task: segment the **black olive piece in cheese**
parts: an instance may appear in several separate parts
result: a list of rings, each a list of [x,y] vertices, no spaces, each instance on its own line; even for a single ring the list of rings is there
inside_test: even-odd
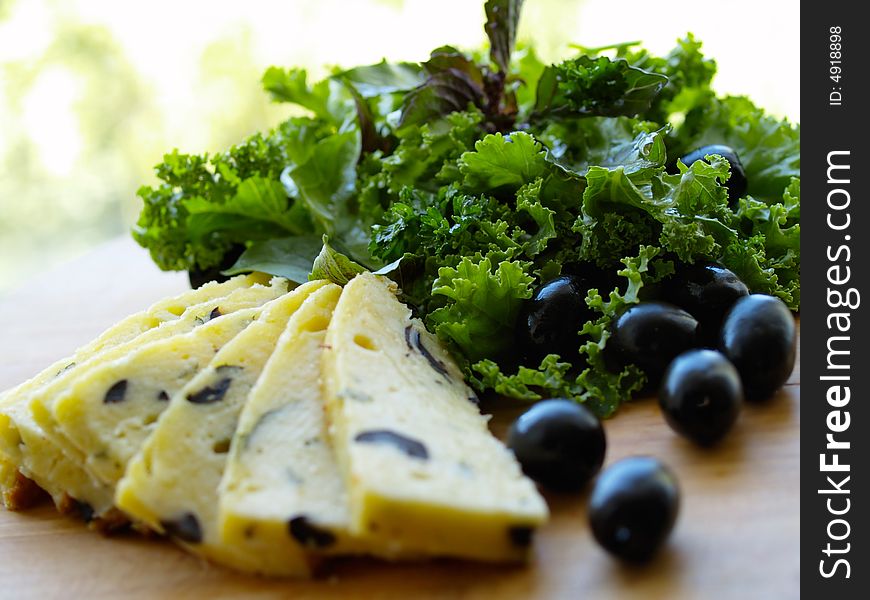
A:
[[[324,548],[335,544],[336,540],[335,535],[323,528],[313,525],[307,517],[303,516],[298,516],[288,520],[288,531],[291,537],[304,547],[317,548]]]
[[[425,445],[419,441],[390,430],[371,430],[358,433],[353,439],[358,443],[385,444],[390,445],[403,452],[409,456],[425,460],[429,458],[429,454]]]
[[[198,518],[192,513],[185,513],[176,519],[161,521],[160,524],[168,536],[173,537],[185,542],[196,544],[202,542],[202,531]]]
[[[111,386],[104,396],[104,404],[112,404],[121,402],[125,400],[128,383],[127,379],[122,379]]]

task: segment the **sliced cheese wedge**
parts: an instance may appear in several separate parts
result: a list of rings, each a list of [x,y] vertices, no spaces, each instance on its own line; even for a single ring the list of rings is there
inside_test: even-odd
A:
[[[60,372],[53,372],[46,378],[43,374],[14,389],[5,397],[6,403],[0,410],[0,455],[19,469],[22,475],[38,483],[54,500],[58,508],[81,505],[81,514],[98,518],[109,514],[113,501],[113,490],[87,473],[83,467],[83,456],[58,432],[46,408],[78,378],[82,377],[97,364],[123,355],[138,345],[188,331],[218,315],[251,306],[255,306],[286,292],[286,280],[275,279],[270,286],[261,285],[262,276],[244,276],[220,284],[214,283],[157,303],[147,310],[126,319],[77,352]],[[98,529],[122,523],[114,513],[106,523],[95,522]],[[16,488],[8,490],[0,481],[0,488],[5,493],[14,493]],[[183,309],[186,301],[198,302]],[[43,416],[38,423],[34,416]]]
[[[191,551],[212,560],[244,571],[257,572],[260,564],[242,548],[222,543],[218,531],[218,489],[240,413],[288,322],[303,303],[335,286],[324,281],[308,283],[265,306],[260,319],[220,350],[208,366],[173,397],[167,410],[118,485],[116,499],[118,507],[160,532],[167,533]]]
[[[115,360],[125,357],[150,343],[167,340],[175,336],[192,332],[219,317],[250,308],[256,308],[287,292],[288,280],[275,277],[268,286],[258,284],[233,290],[227,295],[190,306],[178,317],[125,341],[99,351],[66,373],[30,394],[28,402],[35,421],[44,431],[47,438],[56,444],[71,457],[82,457],[83,450],[63,429],[63,423],[57,419],[58,405],[62,400],[70,402],[68,391],[76,382],[90,377],[93,370]]]
[[[326,405],[332,424],[332,436],[350,498],[351,530],[356,535],[408,551],[493,561],[525,560],[534,530],[548,518],[547,505],[532,482],[523,475],[512,453],[488,431],[487,418],[480,413],[471,390],[464,384],[460,371],[447,352],[395,296],[395,285],[372,274],[361,274],[346,284],[328,329],[323,357]]]
[[[197,289],[187,291],[179,295],[158,301],[145,310],[128,317],[108,329],[91,342],[80,348],[72,355],[57,361],[30,379],[7,391],[0,395],[0,406],[8,403],[48,382],[55,377],[103,350],[133,338],[142,333],[181,316],[188,307],[222,297],[237,289],[268,281],[268,276],[261,274],[239,275],[223,283],[210,282]]]
[[[46,437],[41,427],[35,423],[26,403],[21,403],[11,406],[8,414],[14,419],[21,442],[21,461],[17,466],[20,473],[37,484],[50,495],[57,508],[61,509],[75,503],[81,506],[80,512],[90,520],[112,514],[114,503],[113,488],[95,479],[77,462],[62,451],[59,447]]]
[[[223,283],[210,283],[198,289],[186,292],[178,296],[157,302],[149,308],[124,319],[101,334],[98,338],[76,351],[72,356],[58,361],[32,378],[0,396],[0,454],[13,463],[20,463],[21,442],[15,419],[8,416],[9,407],[16,404],[31,401],[32,396],[40,393],[45,402],[53,400],[58,391],[67,386],[71,378],[82,372],[79,367],[104,353],[133,340],[146,332],[152,332],[162,325],[179,319],[191,305],[199,305],[212,302],[236,290],[254,285],[260,277],[240,276]]]
[[[311,552],[348,553],[360,550],[348,534],[349,513],[347,496],[328,437],[321,393],[321,358],[326,328],[340,293],[338,286],[329,286],[312,295],[292,317],[243,408],[220,486],[219,534],[222,545],[237,548],[250,558],[252,569],[263,574],[303,576],[310,574],[313,561]]]
[[[71,498],[84,505],[82,513],[100,517],[112,506],[113,490],[84,469],[85,455],[59,432],[49,408],[79,380],[104,363],[124,356],[143,345],[190,331],[221,314],[259,305],[286,292],[286,280],[275,279],[270,286],[255,284],[249,287],[236,287],[228,295],[210,299],[187,308],[180,317],[144,332],[129,340],[117,339],[114,347],[108,344],[86,357],[81,355],[76,366],[63,372],[0,410],[0,453],[19,466],[22,474],[38,483],[51,495],[58,507],[69,504]]]
[[[61,431],[84,454],[86,468],[101,481],[113,486],[122,477],[127,465],[154,429],[160,415],[169,405],[170,398],[210,364],[216,353],[261,316],[260,307],[237,311],[205,324],[191,332],[148,344],[117,360],[99,365],[56,401],[54,414]]]

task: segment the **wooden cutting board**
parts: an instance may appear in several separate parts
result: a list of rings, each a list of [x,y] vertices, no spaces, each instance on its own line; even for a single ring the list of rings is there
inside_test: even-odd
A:
[[[57,515],[49,505],[19,514],[0,511],[0,598],[188,597],[421,598],[706,598],[799,598],[799,453],[800,373],[799,364],[785,388],[765,406],[747,406],[731,434],[716,449],[699,449],[675,435],[664,422],[654,399],[634,401],[605,423],[608,440],[607,464],[627,455],[646,454],[660,457],[677,472],[683,492],[683,507],[669,544],[649,565],[629,568],[611,559],[594,542],[586,521],[587,494],[548,496],[553,520],[538,533],[532,563],[525,567],[501,567],[450,561],[400,565],[362,559],[338,561],[321,579],[310,581],[273,580],[241,575],[205,563],[162,540],[126,535],[108,539],[87,530],[83,524]],[[24,283],[17,291],[0,298],[0,390],[13,386],[97,335],[107,326],[165,296],[186,288],[184,275],[160,273],[133,242],[119,238],[84,257]],[[502,436],[523,405],[503,403],[483,408],[494,413],[493,430]]]

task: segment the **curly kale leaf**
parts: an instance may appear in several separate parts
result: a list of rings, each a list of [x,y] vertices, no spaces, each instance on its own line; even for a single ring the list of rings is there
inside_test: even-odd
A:
[[[712,100],[705,108],[689,117],[677,131],[673,144],[679,157],[689,150],[711,144],[724,144],[733,148],[741,159],[748,182],[747,194],[767,202],[777,202],[792,179],[800,177],[800,127],[768,115],[745,97],[727,97]]]
[[[719,256],[723,245],[737,238],[737,233],[729,226],[733,216],[728,209],[726,191],[722,185],[728,178],[728,162],[716,156],[710,163],[699,161],[688,167],[682,166],[680,175],[666,175],[662,169],[628,173],[621,167],[610,169],[592,166],[587,174],[587,187],[583,197],[583,214],[573,226],[583,239],[580,257],[606,267],[613,263],[613,256],[633,255],[640,245],[654,240],[663,250],[676,254],[682,261],[691,262],[700,257]]]
[[[527,272],[531,264],[523,261],[503,261],[494,265],[489,257],[465,257],[454,267],[440,267],[431,293],[448,298],[448,304],[431,312],[427,318],[427,323],[439,336],[459,348],[467,359],[473,361],[501,354],[511,344],[514,322],[523,300],[531,297],[533,279]]]
[[[741,199],[737,213],[738,225],[748,238],[745,243],[735,242],[726,249],[723,261],[755,291],[778,295],[793,311],[800,308],[800,179],[793,178],[783,193],[782,202],[768,204],[749,197]]]
[[[497,134],[487,136],[475,144],[475,151],[463,154],[460,160],[460,171],[463,176],[463,188],[472,192],[508,188],[515,191],[525,183],[542,176],[548,169],[546,154],[541,145],[530,134],[523,132],[515,132],[507,135]]]
[[[621,117],[615,118],[594,117],[590,118],[565,119],[550,123],[542,130],[534,131],[536,136],[548,149],[547,158],[573,172],[584,175],[591,166],[611,167],[622,166],[629,174],[644,169],[661,167],[666,163],[667,155],[665,140],[669,127],[660,128],[652,123]]]
[[[701,50],[702,45],[690,32],[685,38],[678,40],[673,50],[663,57],[654,56],[644,49],[633,49],[631,44],[619,47],[617,56],[624,58],[635,67],[660,74],[668,78],[667,83],[652,103],[644,118],[660,123],[671,122],[674,115],[684,116],[701,109],[716,96],[711,88],[711,83],[717,69],[715,61],[704,56]]]
[[[143,208],[133,232],[134,238],[150,251],[152,258],[159,267],[169,270],[212,267],[220,263],[226,251],[234,245],[273,236],[283,236],[310,231],[312,224],[309,213],[296,198],[287,196],[278,183],[282,170],[295,159],[305,158],[313,141],[327,136],[330,130],[307,118],[292,118],[266,135],[259,134],[221,154],[188,155],[175,151],[164,156],[163,162],[155,168],[160,184],[140,188],[138,194],[143,201]]]
[[[566,116],[633,116],[640,115],[647,111],[668,80],[666,76],[634,67],[627,61],[622,59],[613,60],[603,56],[596,58],[583,55],[545,69],[538,82],[534,116],[536,120]]]

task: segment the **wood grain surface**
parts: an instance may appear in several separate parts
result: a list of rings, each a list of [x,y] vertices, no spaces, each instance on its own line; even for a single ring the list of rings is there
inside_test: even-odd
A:
[[[58,516],[48,505],[23,513],[0,512],[0,598],[95,598],[108,597],[179,598],[251,597],[336,598],[510,598],[774,599],[799,597],[799,474],[800,370],[799,364],[785,388],[767,404],[747,406],[730,435],[716,449],[702,450],[677,437],[665,424],[653,399],[633,401],[605,424],[608,441],[607,464],[629,455],[645,454],[660,457],[677,472],[683,492],[682,508],[674,533],[664,550],[647,566],[629,568],[611,559],[594,543],[586,521],[586,493],[547,497],[552,510],[552,521],[538,533],[532,562],[526,567],[500,567],[446,560],[414,564],[390,564],[360,558],[337,561],[321,578],[311,581],[272,580],[236,574],[190,556],[166,541],[129,535],[107,538],[87,530],[82,523]],[[22,283],[18,290],[0,299],[0,390],[13,386],[97,335],[110,324],[162,297],[186,288],[184,275],[160,273],[131,241],[120,238],[65,266]],[[494,414],[493,430],[501,436],[523,406],[503,403],[483,407]]]

